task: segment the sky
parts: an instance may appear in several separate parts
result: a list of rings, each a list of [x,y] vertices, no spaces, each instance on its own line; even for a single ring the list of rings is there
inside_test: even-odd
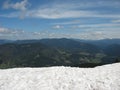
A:
[[[33,39],[52,38],[67,38],[86,39],[90,39],[94,40],[103,39],[108,39],[120,38],[120,0],[0,0],[0,39],[7,39],[14,40],[19,39],[17,40],[28,39]]]

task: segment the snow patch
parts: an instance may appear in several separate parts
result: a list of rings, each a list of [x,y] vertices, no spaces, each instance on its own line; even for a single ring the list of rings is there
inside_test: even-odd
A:
[[[118,63],[114,64],[101,66],[94,68],[83,68],[65,67],[53,67],[35,68],[22,68],[4,69],[0,69],[0,90],[120,90],[120,63]]]

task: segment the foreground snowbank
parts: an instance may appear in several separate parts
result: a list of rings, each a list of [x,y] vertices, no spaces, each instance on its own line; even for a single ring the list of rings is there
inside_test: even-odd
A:
[[[94,68],[80,68],[62,67],[58,67],[40,68],[17,68],[4,70],[0,70],[0,90],[120,90],[120,63],[116,63],[116,64],[107,65]]]

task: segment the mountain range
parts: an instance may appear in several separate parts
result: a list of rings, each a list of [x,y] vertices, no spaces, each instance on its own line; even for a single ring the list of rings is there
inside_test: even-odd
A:
[[[112,63],[120,61],[120,39],[113,39],[95,40],[88,40],[70,39],[63,38],[59,39],[49,39],[31,40],[17,40],[13,41],[9,40],[0,40],[0,68],[19,67],[37,67],[56,66],[64,66],[83,67],[92,67],[100,65]]]

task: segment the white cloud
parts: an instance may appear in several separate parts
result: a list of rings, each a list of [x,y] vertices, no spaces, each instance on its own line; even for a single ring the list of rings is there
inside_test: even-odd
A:
[[[120,24],[110,23],[103,23],[101,24],[86,24],[82,25],[84,24],[78,25],[74,25],[73,28],[106,28],[104,29],[109,28],[111,28],[109,27],[114,28],[119,27],[120,29]]]
[[[62,29],[64,27],[60,25],[56,25],[51,28],[56,29]]]
[[[80,31],[74,31],[73,33],[69,32],[55,32],[49,31],[33,32],[25,32],[22,30],[12,29],[1,27],[0,28],[0,38],[5,39],[34,39],[49,38],[71,38],[86,39],[91,39],[95,40],[98,39],[113,38],[120,38],[120,31],[117,27],[117,29],[113,28],[106,29],[104,28],[100,29],[102,28],[97,28],[97,31],[95,28],[95,31],[93,27],[93,29],[85,30],[85,28],[82,32]]]
[[[79,20],[73,20],[71,21],[67,21],[63,22],[51,23],[54,25],[58,24],[61,25],[71,25],[76,24],[74,25],[79,24],[82,22]]]
[[[85,34],[86,34],[88,40],[89,39],[99,39],[112,38],[120,38],[120,28],[93,28],[89,29],[82,33]]]
[[[23,34],[25,31],[17,29],[12,29],[8,28],[0,27],[0,34],[6,35],[10,35],[11,34],[12,35]]]
[[[120,24],[116,23],[117,24],[113,23],[105,23],[101,24],[93,24],[83,25],[79,25],[75,27],[76,26],[72,27],[75,28],[81,31],[83,32],[77,33],[77,37],[77,38],[92,39],[98,39],[113,38],[120,38]],[[75,38],[76,36],[76,35],[74,36]]]
[[[112,20],[112,22],[116,23],[120,23],[120,19],[116,20]]]
[[[105,1],[107,2],[103,1],[95,2],[90,3],[92,2],[81,2],[83,1],[76,3],[69,3],[71,2],[65,3],[60,3],[50,4],[50,5],[48,4],[41,6],[37,9],[35,9],[28,11],[26,16],[29,17],[40,18],[55,19],[68,18],[72,18],[87,17],[93,17],[108,18],[120,18],[120,13],[118,14],[114,14],[106,13],[107,11],[103,13],[102,14],[100,10],[99,12],[96,8],[93,12],[93,10],[89,10],[90,7],[96,7],[111,6],[109,7],[117,5],[117,7],[120,2],[119,2],[115,3],[117,2],[108,1],[110,2]]]
[[[4,33],[4,32],[8,31],[8,29],[1,27],[0,28],[0,33]]]
[[[2,27],[0,27],[0,39],[19,39],[21,35],[23,38],[23,36],[25,32],[22,30],[13,29]]]
[[[21,17],[25,17],[23,16],[27,17],[32,18],[30,17],[35,18],[39,18],[54,19],[69,18],[73,18],[88,17],[92,17],[107,18],[120,18],[120,14],[115,14],[105,13],[101,13],[101,12],[96,10],[96,11],[89,10],[89,7],[92,7],[105,6],[106,4],[107,3],[100,2],[98,3],[99,2],[95,2],[94,5],[90,2],[86,3],[87,2],[82,3],[84,2],[80,3],[58,3],[52,4],[48,5],[50,4],[43,5],[38,8],[30,10],[26,10],[27,8],[28,2],[27,0],[23,0],[23,1],[15,3],[16,4],[6,2],[3,6],[7,9],[8,8],[12,8],[17,10],[21,10],[22,12]],[[7,17],[18,17],[19,15],[19,13],[17,12],[13,12],[13,13],[8,14],[10,15],[0,15],[0,16]],[[113,2],[112,6],[113,5],[115,5],[117,4]],[[108,6],[110,5],[107,2]],[[98,6],[95,4],[97,3],[98,5]]]
[[[33,35],[41,35],[41,33],[39,32],[33,32]]]
[[[96,31],[97,30],[93,31],[95,30],[90,31],[92,30],[85,31],[87,30],[81,32],[80,30],[80,32],[78,31],[72,32],[74,33],[68,32],[67,33],[61,32],[44,32],[46,31],[40,32],[35,32],[34,36],[32,37],[37,39],[40,38],[38,39],[43,38],[71,38],[86,39],[90,39],[95,40],[99,39],[114,38],[120,38],[120,30],[111,29],[109,30],[103,30],[99,29]]]
[[[12,3],[8,1],[4,3],[3,8],[6,9],[13,9],[18,10],[9,14],[1,14],[0,17],[7,17],[12,18],[21,16],[23,19],[23,17],[30,18],[39,18],[52,19],[56,19],[73,18],[77,18],[75,19],[86,17],[95,18],[93,17],[104,18],[116,19],[112,21],[112,23],[94,24],[87,24],[83,25],[79,20],[65,22],[55,23],[51,24],[55,26],[52,27],[52,29],[63,29],[66,27],[62,27],[65,25],[74,24],[73,28],[72,25],[66,28],[68,31],[70,28],[74,30],[76,27],[76,30],[80,30],[83,32],[78,32],[74,31],[74,33],[68,33],[70,32],[65,33],[61,33],[55,32],[57,33],[45,32],[40,32],[28,33],[30,34],[28,38],[43,38],[56,37],[54,38],[63,37],[77,38],[92,39],[110,38],[120,38],[120,23],[119,25],[120,19],[120,13],[112,13],[97,11],[97,9],[96,8],[93,12],[91,8],[90,10],[89,8],[98,7],[109,7],[109,6],[113,8],[114,6],[116,9],[116,6],[120,7],[120,5],[118,5],[120,2],[117,3],[117,2],[113,0],[113,3],[112,1],[105,1],[109,3],[104,3],[104,1],[103,1],[96,2],[98,3],[94,2],[90,3],[91,2],[79,3],[66,3],[62,4],[60,3],[50,4],[52,5],[47,4],[39,7],[39,8],[28,10],[27,7],[29,5],[28,0],[23,0],[20,2]],[[20,33],[19,30],[13,30],[6,28],[0,28],[0,34],[13,35],[13,34],[15,35],[18,33]],[[30,36],[33,35],[33,37]],[[89,20],[88,22],[90,22]],[[22,38],[21,36],[20,38]]]
[[[19,10],[21,12],[19,16],[21,17],[19,18],[24,18],[25,13],[26,15],[27,8],[30,4],[29,5],[28,0],[23,0],[20,2],[12,3],[7,0],[8,1],[5,1],[3,5],[3,9],[12,9]],[[11,12],[10,16],[13,15]],[[9,16],[9,15],[8,14],[8,16]],[[14,16],[15,16],[15,15],[14,14]]]
[[[55,8],[46,8],[42,9],[40,8],[36,10],[34,10],[28,11],[26,16],[28,17],[39,18],[55,19],[68,18],[74,18],[87,17],[91,17],[106,18],[120,18],[120,14],[113,14],[115,15],[111,14],[101,14],[96,11],[82,10],[74,10],[70,9],[72,10],[62,8],[58,8],[54,7]]]
[[[23,11],[27,9],[27,7],[26,7],[28,3],[28,1],[26,0],[22,0],[24,1],[14,3],[10,3],[9,1],[4,2],[3,7],[5,9],[10,9],[10,8]]]

